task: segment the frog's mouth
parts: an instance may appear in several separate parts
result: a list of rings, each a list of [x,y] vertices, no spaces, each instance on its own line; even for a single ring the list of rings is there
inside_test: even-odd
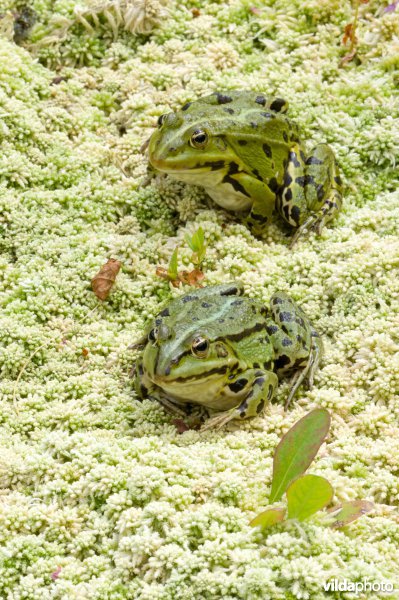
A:
[[[169,396],[178,400],[195,404],[210,405],[215,402],[215,399],[219,397],[221,390],[226,386],[226,374],[228,370],[227,365],[222,368],[216,368],[204,373],[200,376],[182,377],[171,379],[167,379],[164,377],[156,377],[155,383]]]
[[[149,161],[153,167],[159,171],[172,174],[177,173],[181,176],[187,175],[188,176],[192,176],[193,172],[198,173],[204,173],[225,170],[227,169],[225,160],[220,160],[220,158],[212,160],[212,157],[207,157],[206,159],[191,163],[183,158],[178,156],[176,157],[170,156],[163,158],[154,156],[154,154],[149,154]]]

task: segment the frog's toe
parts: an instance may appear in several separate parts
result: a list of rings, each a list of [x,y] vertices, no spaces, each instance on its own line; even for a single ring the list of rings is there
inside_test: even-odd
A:
[[[236,415],[234,410],[225,411],[207,419],[207,420],[204,424],[200,429],[201,432],[207,431],[213,429],[217,430],[221,428],[230,421],[234,419]]]

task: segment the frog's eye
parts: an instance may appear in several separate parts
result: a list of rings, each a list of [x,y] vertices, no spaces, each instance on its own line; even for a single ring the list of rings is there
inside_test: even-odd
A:
[[[207,356],[209,349],[209,340],[200,336],[198,336],[193,340],[191,348],[194,355],[195,356],[199,358],[204,358]]]
[[[195,130],[190,139],[190,143],[192,147],[201,149],[205,147],[208,141],[208,134],[203,130]]]
[[[158,336],[158,328],[154,328],[149,332],[148,336],[148,340],[152,342],[156,341]]]
[[[163,114],[159,116],[157,122],[158,127],[159,129],[162,125],[164,121],[166,116],[168,115],[165,114]]]

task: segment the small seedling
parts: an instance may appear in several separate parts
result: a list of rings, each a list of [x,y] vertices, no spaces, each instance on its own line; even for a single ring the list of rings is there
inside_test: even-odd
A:
[[[204,241],[204,230],[200,227],[192,236],[186,235],[186,241],[193,252],[191,260],[195,267],[192,271],[182,270],[178,271],[178,248],[177,246],[172,254],[167,270],[163,267],[157,267],[156,273],[159,277],[169,280],[174,287],[179,287],[181,283],[199,287],[205,276],[202,270],[202,263],[205,257],[206,249],[206,245]]]
[[[277,507],[268,509],[259,514],[250,522],[250,526],[260,526],[262,530],[272,526],[279,522],[289,519],[305,520],[330,504],[334,494],[332,486],[325,478],[310,474],[304,475],[326,437],[329,430],[331,420],[327,409],[315,409],[306,415],[291,428],[282,438],[276,449],[273,462],[273,471],[271,491],[269,501],[272,503],[281,499],[285,492],[287,500],[287,507]],[[373,503],[357,500],[333,508],[327,513],[326,524],[339,529],[373,509]],[[286,511],[288,515],[285,520]]]
[[[197,228],[199,229],[190,237],[187,233],[185,238],[188,245],[193,252],[191,259],[192,262],[197,269],[201,269],[203,260],[204,260],[206,252],[206,247],[204,233],[202,227]]]
[[[340,64],[341,67],[352,60],[356,56],[357,52],[358,39],[356,35],[356,30],[358,25],[359,13],[360,4],[367,4],[369,0],[355,0],[355,6],[353,22],[350,23],[345,26],[342,42],[344,46],[349,43],[349,48],[347,54],[341,59]]]

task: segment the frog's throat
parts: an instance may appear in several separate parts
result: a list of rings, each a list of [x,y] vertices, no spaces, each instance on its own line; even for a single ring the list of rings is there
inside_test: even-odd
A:
[[[251,198],[236,189],[233,182],[228,178],[228,168],[217,170],[190,171],[175,173],[171,172],[167,174],[172,178],[193,185],[197,185],[203,187],[208,194],[218,205],[227,210],[238,212],[248,210],[252,204]]]

